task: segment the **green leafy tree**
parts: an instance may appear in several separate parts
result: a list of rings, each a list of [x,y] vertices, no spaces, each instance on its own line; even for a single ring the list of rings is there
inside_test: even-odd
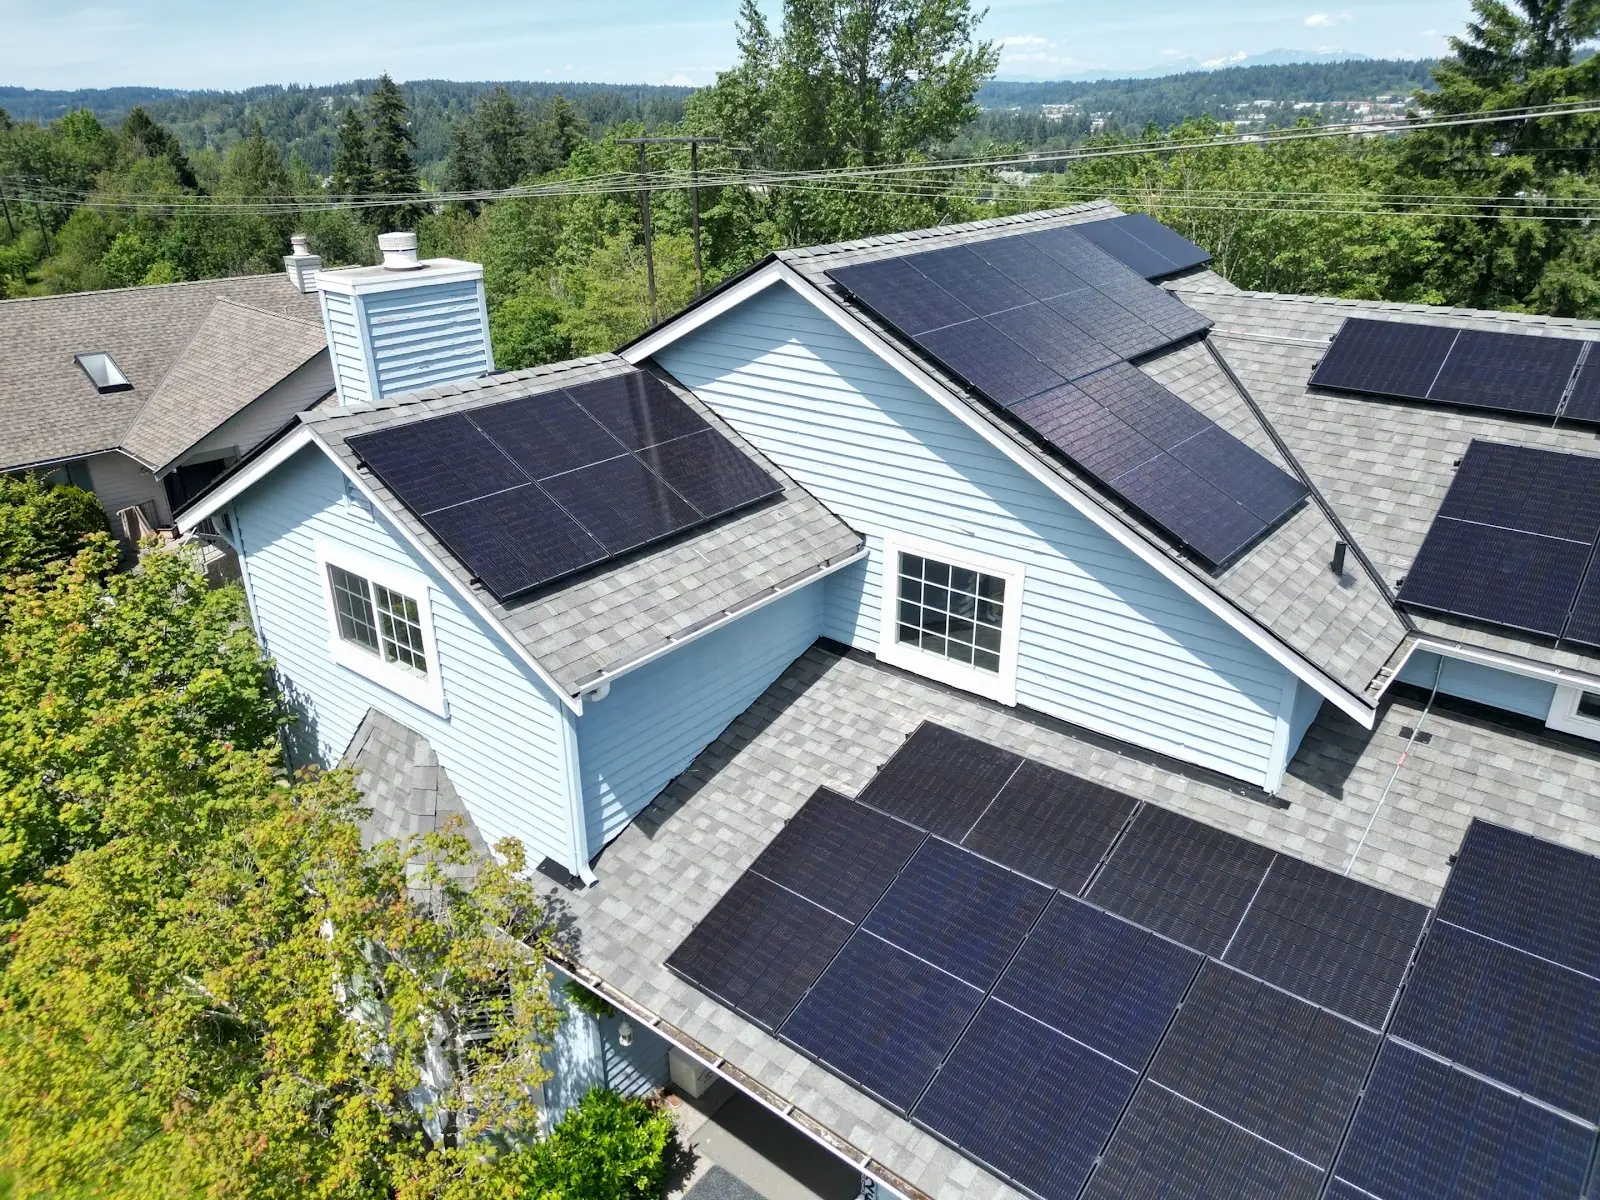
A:
[[[119,550],[107,534],[91,534],[82,550],[67,562],[8,579],[0,593],[0,921],[17,919],[25,907],[22,889],[79,852],[124,834],[128,811],[115,805],[116,796],[158,783],[202,806],[213,767],[235,747],[256,750],[275,744],[278,721],[268,665],[250,633],[244,599],[238,588],[213,590],[184,554],[146,553],[134,571],[118,571]],[[31,547],[26,537],[12,532],[9,543],[20,556],[38,557],[68,544],[89,515],[82,501],[69,496],[27,504],[40,522]],[[59,520],[56,530],[46,528],[52,510]]]
[[[35,571],[77,554],[91,534],[107,532],[107,517],[97,498],[91,493],[67,484],[52,485],[35,475],[0,476],[0,580]]]
[[[181,186],[191,190],[199,188],[196,175],[176,136],[152,119],[143,107],[134,107],[123,122],[120,135],[120,152],[125,157],[145,157],[165,159],[172,168]]]
[[[416,140],[409,126],[409,114],[403,93],[385,72],[380,77],[378,85],[367,101],[370,132],[371,179],[373,193],[392,198],[419,194],[420,188],[417,170],[412,155]],[[423,212],[421,205],[401,204],[375,210],[381,224],[394,229],[413,229]]]
[[[495,191],[514,187],[533,166],[533,137],[527,117],[518,101],[502,86],[498,86],[479,102],[473,120],[481,152],[481,174],[485,186]]]
[[[667,1178],[667,1155],[675,1132],[669,1115],[643,1100],[595,1088],[561,1119],[549,1136],[515,1161],[513,1172],[520,1194],[530,1200],[653,1200],[661,1195]]]
[[[359,107],[353,105],[346,109],[338,127],[337,146],[331,180],[331,191],[335,196],[346,200],[371,194],[373,187],[373,174],[366,126]]]

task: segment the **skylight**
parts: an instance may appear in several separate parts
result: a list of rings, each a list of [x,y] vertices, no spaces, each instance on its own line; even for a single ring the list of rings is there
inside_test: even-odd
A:
[[[109,354],[101,352],[75,354],[75,360],[88,376],[101,394],[130,390],[133,386]]]

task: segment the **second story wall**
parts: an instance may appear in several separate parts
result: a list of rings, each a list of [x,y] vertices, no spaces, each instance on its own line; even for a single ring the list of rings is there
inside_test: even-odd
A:
[[[1290,673],[1002,454],[788,286],[779,283],[669,345],[656,360],[851,526],[868,535],[870,560],[828,580],[823,632],[861,649],[881,650],[885,537],[913,538],[950,547],[951,553],[1015,564],[1025,575],[1016,650],[1015,702],[1097,731],[1271,789],[1281,782],[1297,688]]]
[[[488,842],[509,835],[522,839],[534,864],[547,855],[573,872],[580,870],[573,821],[576,795],[570,749],[574,739],[567,711],[499,638],[411,548],[381,515],[373,515],[362,500],[347,493],[344,476],[320,450],[309,446],[235,501],[231,515],[244,549],[246,582],[259,635],[274,661],[287,701],[302,717],[293,739],[299,759],[330,765],[338,761],[368,708],[375,707],[426,737]],[[355,572],[389,570],[414,580],[428,602],[440,689],[437,705],[408,698],[335,660],[323,560],[338,562]]]
[[[202,461],[232,452],[241,457],[282,427],[298,413],[306,410],[335,389],[329,354],[325,351],[315,356],[216,428],[183,456],[186,461]]]

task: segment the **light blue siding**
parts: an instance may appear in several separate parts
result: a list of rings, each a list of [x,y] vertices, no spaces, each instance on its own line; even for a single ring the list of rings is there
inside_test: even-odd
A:
[[[618,1014],[600,1021],[600,1036],[604,1057],[606,1086],[625,1095],[634,1096],[646,1095],[669,1082],[670,1072],[667,1041],[637,1020],[631,1021],[633,1032],[631,1044],[626,1047],[621,1045],[619,1028],[625,1018]]]
[[[304,714],[298,736],[303,755],[327,764],[337,760],[369,706],[380,709],[428,738],[464,802],[490,842],[507,835],[521,838],[535,864],[547,855],[574,872],[579,868],[569,789],[568,712],[497,636],[383,519],[346,500],[343,475],[319,449],[309,446],[239,498],[234,507],[259,634],[277,668],[290,703]],[[315,551],[315,541],[322,538],[427,577],[448,716],[440,717],[331,660],[328,646],[329,628]]]
[[[372,400],[366,354],[356,302],[352,296],[324,290],[320,296],[333,371],[341,403],[350,404]]]
[[[1306,683],[1298,682],[1292,713],[1290,717],[1290,730],[1285,762],[1292,760],[1299,748],[1306,732],[1314,721],[1323,703],[1323,697]]]
[[[587,702],[577,732],[591,853],[597,851],[626,826],[627,822],[772,683],[821,633],[823,581],[819,581],[616,680],[607,699]]]
[[[403,394],[433,385],[475,378],[492,369],[488,332],[483,311],[480,282],[462,281],[363,294],[360,299],[377,376],[376,393],[379,397]]]
[[[546,1123],[555,1124],[594,1087],[608,1088],[627,1096],[645,1096],[669,1082],[669,1043],[642,1023],[632,1020],[633,1036],[630,1046],[621,1046],[619,1027],[627,1019],[620,1013],[598,1020],[564,999],[567,987],[574,986],[558,975],[551,988],[563,1015],[544,1060],[551,1076],[544,1085]]]
[[[1295,691],[1284,668],[1120,545],[784,284],[779,283],[657,353],[658,361],[855,529],[868,535],[871,561],[828,580],[824,627],[829,636],[875,651],[881,603],[882,533],[895,531],[1015,562],[1027,567],[1017,685],[1018,703],[1101,732],[1269,787],[1284,745],[1279,724]]]
[[[1555,692],[1555,684],[1457,659],[1445,658],[1443,667],[1438,676],[1439,691],[1444,694],[1480,703],[1543,721],[1547,718]],[[1400,682],[1432,689],[1441,656],[1430,652],[1414,653],[1397,677]]]

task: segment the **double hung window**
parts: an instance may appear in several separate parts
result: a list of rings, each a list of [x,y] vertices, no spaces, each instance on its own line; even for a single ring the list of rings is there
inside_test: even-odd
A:
[[[442,716],[444,703],[427,581],[422,577],[338,546],[318,544],[317,551],[329,621],[329,652],[336,662]]]

